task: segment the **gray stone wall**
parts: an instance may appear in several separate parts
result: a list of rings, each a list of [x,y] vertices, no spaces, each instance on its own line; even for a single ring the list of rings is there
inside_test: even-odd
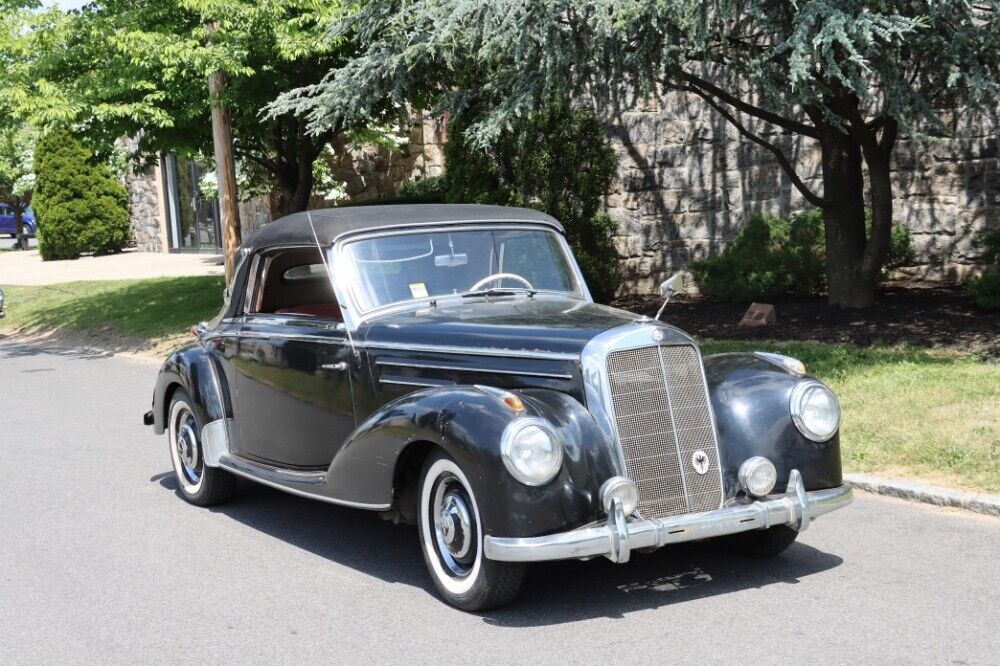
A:
[[[162,252],[167,239],[161,238],[160,219],[160,205],[158,195],[160,184],[156,167],[152,166],[144,169],[131,168],[124,174],[122,179],[129,196],[129,211],[132,237],[139,251]]]
[[[402,182],[423,177],[442,175],[444,168],[443,146],[446,138],[445,121],[421,114],[413,124],[406,139],[398,149],[392,151],[376,146],[354,147],[341,137],[334,142],[333,174],[335,179],[344,183],[348,203],[358,203],[394,194]]]
[[[722,250],[749,218],[760,211],[789,216],[808,207],[770,152],[743,138],[729,124],[704,103],[680,94],[670,94],[623,113],[603,115],[620,162],[618,177],[606,199],[607,210],[621,225],[616,241],[626,274],[626,290],[651,294],[661,280],[695,260]],[[895,222],[910,228],[919,264],[902,272],[911,276],[933,279],[962,279],[982,269],[983,250],[975,244],[975,236],[987,229],[1000,228],[1000,125],[994,119],[967,114],[952,121],[955,138],[922,145],[900,141],[894,163]],[[762,126],[755,128],[783,149],[797,167],[799,174],[814,191],[822,193],[819,152],[812,143]]]

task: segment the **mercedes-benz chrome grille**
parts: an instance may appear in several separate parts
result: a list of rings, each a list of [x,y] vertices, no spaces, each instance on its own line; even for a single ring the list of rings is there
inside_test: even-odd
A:
[[[639,508],[644,517],[651,518],[718,509],[723,504],[718,450],[707,392],[698,351],[690,345],[671,346],[654,346],[611,352],[607,358],[607,367],[616,428],[628,475],[637,485],[640,497]],[[698,465],[705,473],[696,470],[696,456]],[[708,458],[705,470],[703,456]]]

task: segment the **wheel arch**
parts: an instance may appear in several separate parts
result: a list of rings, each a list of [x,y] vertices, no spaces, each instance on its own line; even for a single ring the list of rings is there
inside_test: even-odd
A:
[[[200,346],[192,346],[171,354],[160,369],[153,395],[153,420],[154,432],[161,434],[165,431],[167,416],[171,401],[178,388],[183,388],[191,399],[193,408],[201,423],[206,424],[225,417],[230,413],[228,406],[228,395],[225,390],[222,376],[209,352]]]

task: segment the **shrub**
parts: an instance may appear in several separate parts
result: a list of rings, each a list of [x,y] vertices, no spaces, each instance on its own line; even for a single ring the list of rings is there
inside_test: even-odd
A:
[[[986,248],[985,258],[994,264],[983,276],[970,279],[968,283],[968,289],[978,307],[985,310],[1000,310],[1000,231],[992,231],[981,234],[977,239],[980,245]]]
[[[733,243],[720,254],[693,263],[690,268],[705,295],[721,300],[738,302],[771,300],[783,296],[804,296],[812,293],[822,285],[824,267],[822,247],[822,214],[805,213],[790,220],[768,215],[758,215],[738,234]]]
[[[434,176],[405,182],[400,185],[392,203],[441,203],[445,201],[445,180],[443,176]]]
[[[100,254],[120,251],[129,237],[129,224],[126,189],[115,179],[107,165],[96,162],[82,144],[66,131],[54,131],[39,139],[34,158],[36,181],[32,206],[37,216],[37,236],[40,253],[44,260],[61,259],[74,259],[86,251]]]
[[[451,124],[445,150],[445,193],[447,201],[535,207],[561,221],[595,301],[607,303],[615,296],[621,281],[618,257],[613,241],[618,225],[608,216],[600,212],[602,201],[616,173],[617,159],[602,126],[593,113],[564,106],[544,109],[523,119],[484,148],[474,147],[468,143],[465,131],[474,114],[466,113]]]
[[[805,296],[822,290],[825,280],[825,240],[823,211],[816,209],[796,215],[792,220],[764,214],[753,218],[723,253],[692,264],[690,268],[704,293],[719,300],[738,302],[773,299],[790,296]],[[894,226],[891,233],[890,247],[883,265],[888,269],[911,265],[916,261],[909,229]],[[870,233],[871,216],[869,211],[866,215],[867,229]]]

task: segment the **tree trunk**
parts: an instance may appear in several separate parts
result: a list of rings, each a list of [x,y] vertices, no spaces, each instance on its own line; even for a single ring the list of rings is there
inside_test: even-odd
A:
[[[864,308],[874,304],[877,273],[872,277],[865,264],[865,252],[867,243],[865,222],[864,182],[862,168],[862,154],[859,146],[851,137],[837,129],[828,129],[821,138],[824,196],[828,203],[824,208],[826,248],[826,268],[828,288],[828,301],[830,305],[846,308]]]
[[[16,237],[15,248],[23,250],[29,250],[29,244],[28,239],[24,232],[23,215],[23,209],[19,206],[13,206],[14,220],[14,226],[16,233]]]
[[[278,194],[278,210],[280,215],[286,215],[307,210],[312,195],[313,185],[312,163],[298,156],[296,163],[285,168],[276,178]]]

